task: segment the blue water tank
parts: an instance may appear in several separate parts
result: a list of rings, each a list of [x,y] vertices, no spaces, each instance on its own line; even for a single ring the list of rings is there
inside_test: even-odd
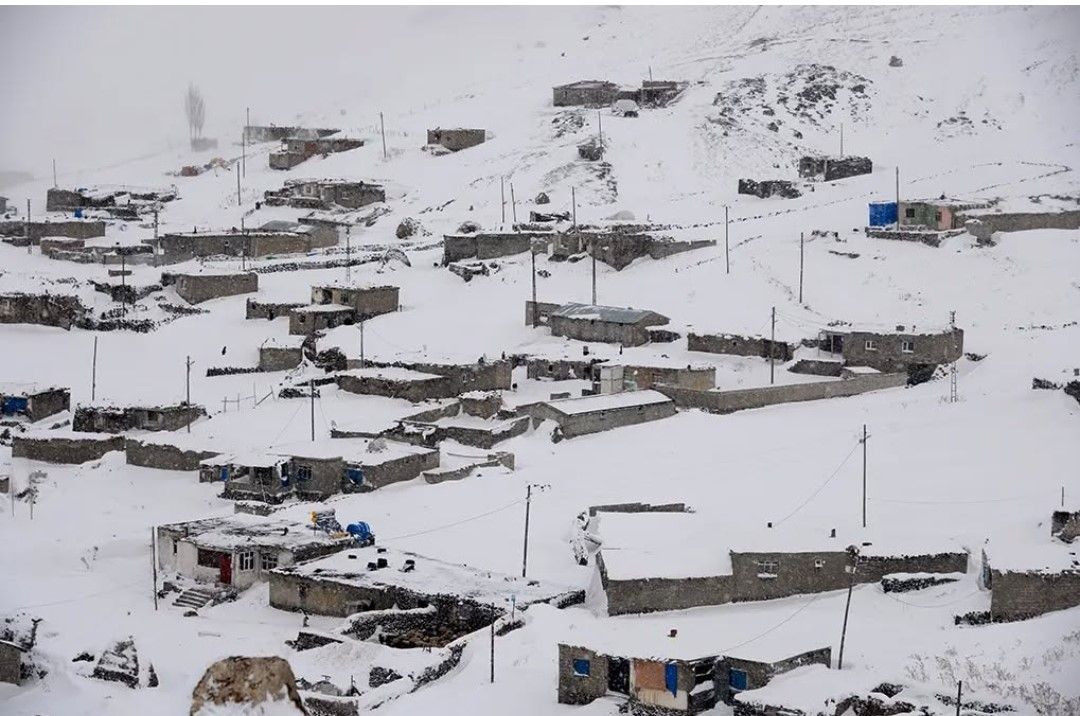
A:
[[[881,227],[896,223],[898,214],[897,203],[895,202],[873,202],[869,204],[869,226],[874,227]]]
[[[367,522],[357,522],[348,524],[346,528],[346,532],[351,535],[358,542],[363,543],[367,543],[374,540],[374,534]]]

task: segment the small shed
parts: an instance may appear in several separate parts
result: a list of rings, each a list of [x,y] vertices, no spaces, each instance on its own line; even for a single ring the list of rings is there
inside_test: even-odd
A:
[[[624,346],[636,346],[648,343],[650,339],[648,327],[668,324],[669,318],[650,310],[575,303],[567,303],[549,313],[548,322],[553,335],[587,341],[618,343]]]

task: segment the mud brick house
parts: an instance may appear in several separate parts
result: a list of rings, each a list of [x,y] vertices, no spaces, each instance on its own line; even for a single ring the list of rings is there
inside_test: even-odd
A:
[[[30,383],[0,382],[0,415],[3,419],[22,418],[29,422],[36,422],[50,416],[70,409],[70,391],[66,388],[55,387]]]
[[[0,323],[23,323],[58,327],[68,330],[88,315],[88,310],[77,296],[57,294],[32,294],[17,292],[0,293]]]
[[[47,430],[14,435],[12,446],[12,457],[59,464],[79,464],[99,459],[110,451],[120,451],[124,449],[124,436],[107,433],[94,433],[65,430]]]
[[[362,395],[375,395],[392,398],[400,398],[416,402],[432,399],[452,397],[457,394],[453,382],[445,376],[432,373],[427,373],[400,367],[389,366],[352,369],[339,373],[335,379],[340,390]]]
[[[650,341],[649,327],[669,324],[667,317],[650,310],[571,303],[566,303],[549,312],[547,316],[547,323],[553,335],[584,341],[614,343],[629,347],[642,345]]]
[[[399,288],[395,286],[359,286],[334,283],[313,286],[311,290],[311,304],[316,305],[333,305],[349,307],[354,311],[356,320],[363,320],[399,310]]]
[[[144,406],[96,405],[80,406],[76,408],[72,424],[73,430],[80,432],[118,433],[132,430],[171,431],[180,429],[207,415],[203,406],[180,403],[175,405],[158,405]]]
[[[382,185],[357,181],[350,181],[335,179],[286,181],[281,190],[269,190],[264,193],[265,203],[270,206],[287,206],[298,208],[327,210],[336,207],[355,209],[386,200],[385,189]]]
[[[317,155],[326,155],[348,151],[361,147],[365,144],[364,140],[331,135],[322,137],[302,136],[292,136],[285,139],[281,151],[269,153],[269,165],[271,169],[286,170],[290,169]]]
[[[819,334],[818,345],[823,351],[842,354],[846,366],[867,366],[886,373],[903,371],[912,366],[932,366],[955,362],[963,356],[963,330],[955,327],[934,328],[930,330],[918,330],[913,325],[909,331],[904,325],[897,325],[894,331],[855,327],[843,330],[826,329]]]
[[[159,433],[126,438],[125,443],[126,462],[131,465],[156,469],[191,472],[199,470],[201,463],[222,453],[224,447],[218,445],[212,438],[184,433]]]
[[[267,372],[273,372],[292,369],[300,365],[303,361],[303,339],[298,336],[287,338],[268,338],[259,348],[259,359],[258,366],[260,371]]]
[[[429,397],[451,397],[474,391],[509,390],[512,385],[512,363],[508,360],[487,360],[482,357],[475,363],[425,362],[398,362],[390,363],[366,361],[365,368],[401,368],[416,372],[440,376],[446,379],[447,388],[437,387],[433,382],[432,387],[433,393],[447,393],[443,395],[433,395]],[[350,368],[359,366],[358,361],[349,360]]]
[[[798,168],[800,178],[829,182],[859,175],[872,173],[872,161],[866,157],[851,156],[843,157],[817,156],[805,156],[800,158]]]
[[[725,544],[716,523],[700,514],[680,513],[602,514],[588,523],[593,542],[601,545],[594,559],[598,576],[593,581],[591,603],[602,604],[609,615],[675,610],[733,602],[765,600],[848,588],[849,583],[870,583],[894,573],[921,573],[950,574],[967,572],[968,553],[947,542],[919,539],[902,534],[873,536],[854,532],[846,538],[833,536],[834,531],[796,531],[766,529],[748,539],[746,535],[732,535]],[[715,549],[699,550],[674,562],[669,557],[678,545],[698,542],[716,545]]]
[[[440,456],[438,451],[382,438],[370,439],[338,439],[300,443],[280,448],[280,453],[290,459],[283,469],[283,480],[302,499],[320,499],[343,492],[366,492],[394,483],[414,479],[426,470],[438,468]]]
[[[289,310],[289,335],[309,335],[316,332],[333,328],[342,325],[349,325],[355,322],[355,311],[347,306],[328,304],[314,304],[301,306]]]
[[[965,228],[963,213],[976,209],[984,209],[991,206],[990,202],[942,198],[937,199],[921,200],[901,200],[898,205],[899,227],[916,228],[923,228],[935,231],[945,231]]]
[[[475,624],[469,631],[488,625],[509,610],[512,597],[518,609],[540,602],[560,602],[581,597],[564,587],[441,561],[382,547],[367,547],[313,561],[281,567],[270,574],[270,605],[279,609],[326,616],[343,617],[374,610],[400,609],[405,610],[433,606],[447,622]]]
[[[551,420],[558,424],[558,438],[569,438],[669,417],[676,413],[674,402],[661,393],[651,390],[643,390],[605,395],[598,395],[575,398],[569,398],[538,403],[527,408],[536,425],[545,420]]]
[[[486,140],[486,133],[485,129],[455,128],[437,128],[427,130],[427,144],[440,146],[450,151],[455,152],[481,144]]]
[[[1030,540],[990,540],[983,552],[982,577],[984,586],[991,589],[990,617],[994,621],[1017,621],[1080,605],[1080,546],[1073,541],[1077,528],[1077,513],[1059,511],[1052,514],[1050,536],[1043,536]]]
[[[183,273],[162,273],[161,281],[163,286],[173,286],[179,296],[191,304],[198,304],[212,299],[248,293],[258,292],[258,274],[251,272],[235,272],[202,270],[197,272]]]
[[[269,519],[241,513],[226,516],[157,526],[157,562],[160,570],[176,573],[193,580],[245,588],[256,582],[265,581],[269,570],[356,547],[355,538],[344,532],[331,533],[315,525],[280,519]]]
[[[532,379],[545,379],[557,381],[578,379],[592,381],[594,392],[604,394],[633,390],[651,389],[660,385],[669,385],[692,390],[711,390],[716,386],[715,367],[701,364],[680,365],[660,359],[650,364],[624,362],[617,357],[596,356],[587,360],[569,357],[569,352],[553,352],[549,355],[532,356],[525,359],[527,378]],[[530,306],[526,305],[527,323]]]
[[[787,342],[770,340],[759,336],[742,336],[730,334],[704,334],[688,333],[687,338],[687,350],[738,356],[759,357],[784,362],[792,360],[794,356],[795,346]]]

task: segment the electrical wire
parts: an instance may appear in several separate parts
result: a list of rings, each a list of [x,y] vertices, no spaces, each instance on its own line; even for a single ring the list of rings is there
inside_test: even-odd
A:
[[[381,538],[379,542],[385,542],[404,539],[428,534],[460,525],[501,512],[517,505],[523,504],[525,500],[519,499],[493,510],[454,522],[412,533],[397,535],[387,538]]]
[[[775,522],[778,526],[795,514],[804,507],[818,495],[835,477],[855,452],[862,440],[855,443],[849,452],[824,482],[817,488],[800,504],[791,512],[781,519]]]
[[[920,608],[926,608],[933,609],[946,607],[954,605],[966,599],[979,593],[978,588],[954,600],[939,604],[917,604],[906,601],[893,596],[887,592],[883,592],[884,595],[894,601],[911,607]]]
[[[72,603],[82,601],[88,599],[115,593],[129,589],[142,583],[144,580],[141,579],[118,587],[68,599],[50,602],[27,605],[23,605],[11,608],[11,611],[53,606]]]
[[[807,608],[823,595],[828,592],[819,592],[808,601],[782,620],[766,630],[751,638],[735,645],[731,645],[719,650],[718,653],[726,653],[734,649],[744,646],[760,639],[792,620],[796,616]]]

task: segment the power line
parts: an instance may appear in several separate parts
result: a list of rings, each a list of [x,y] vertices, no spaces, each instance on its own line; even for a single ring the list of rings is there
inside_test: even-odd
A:
[[[781,524],[799,511],[817,496],[832,480],[851,457],[862,442],[858,441],[852,447],[849,452],[824,482],[817,488],[800,504],[792,512],[774,523],[778,525]]]
[[[115,593],[127,590],[140,584],[144,581],[142,579],[115,588],[68,599],[36,604],[27,605],[23,605],[11,608],[12,611],[27,609],[53,606],[72,603],[82,601],[88,599]]]
[[[761,633],[743,642],[720,649],[717,653],[725,653],[737,648],[744,646],[760,639],[792,620],[792,619],[811,605],[826,592],[819,592],[813,596],[810,600],[796,610],[787,617]]]
[[[912,607],[933,609],[946,607],[954,605],[966,599],[979,593],[978,588],[954,600],[939,604],[917,604],[906,601],[893,596],[887,592],[883,592],[884,595],[896,602]]]
[[[381,539],[382,542],[405,539],[423,535],[457,526],[463,524],[492,515],[523,503],[524,499],[518,499],[499,508],[451,523],[412,533],[403,534]]]

